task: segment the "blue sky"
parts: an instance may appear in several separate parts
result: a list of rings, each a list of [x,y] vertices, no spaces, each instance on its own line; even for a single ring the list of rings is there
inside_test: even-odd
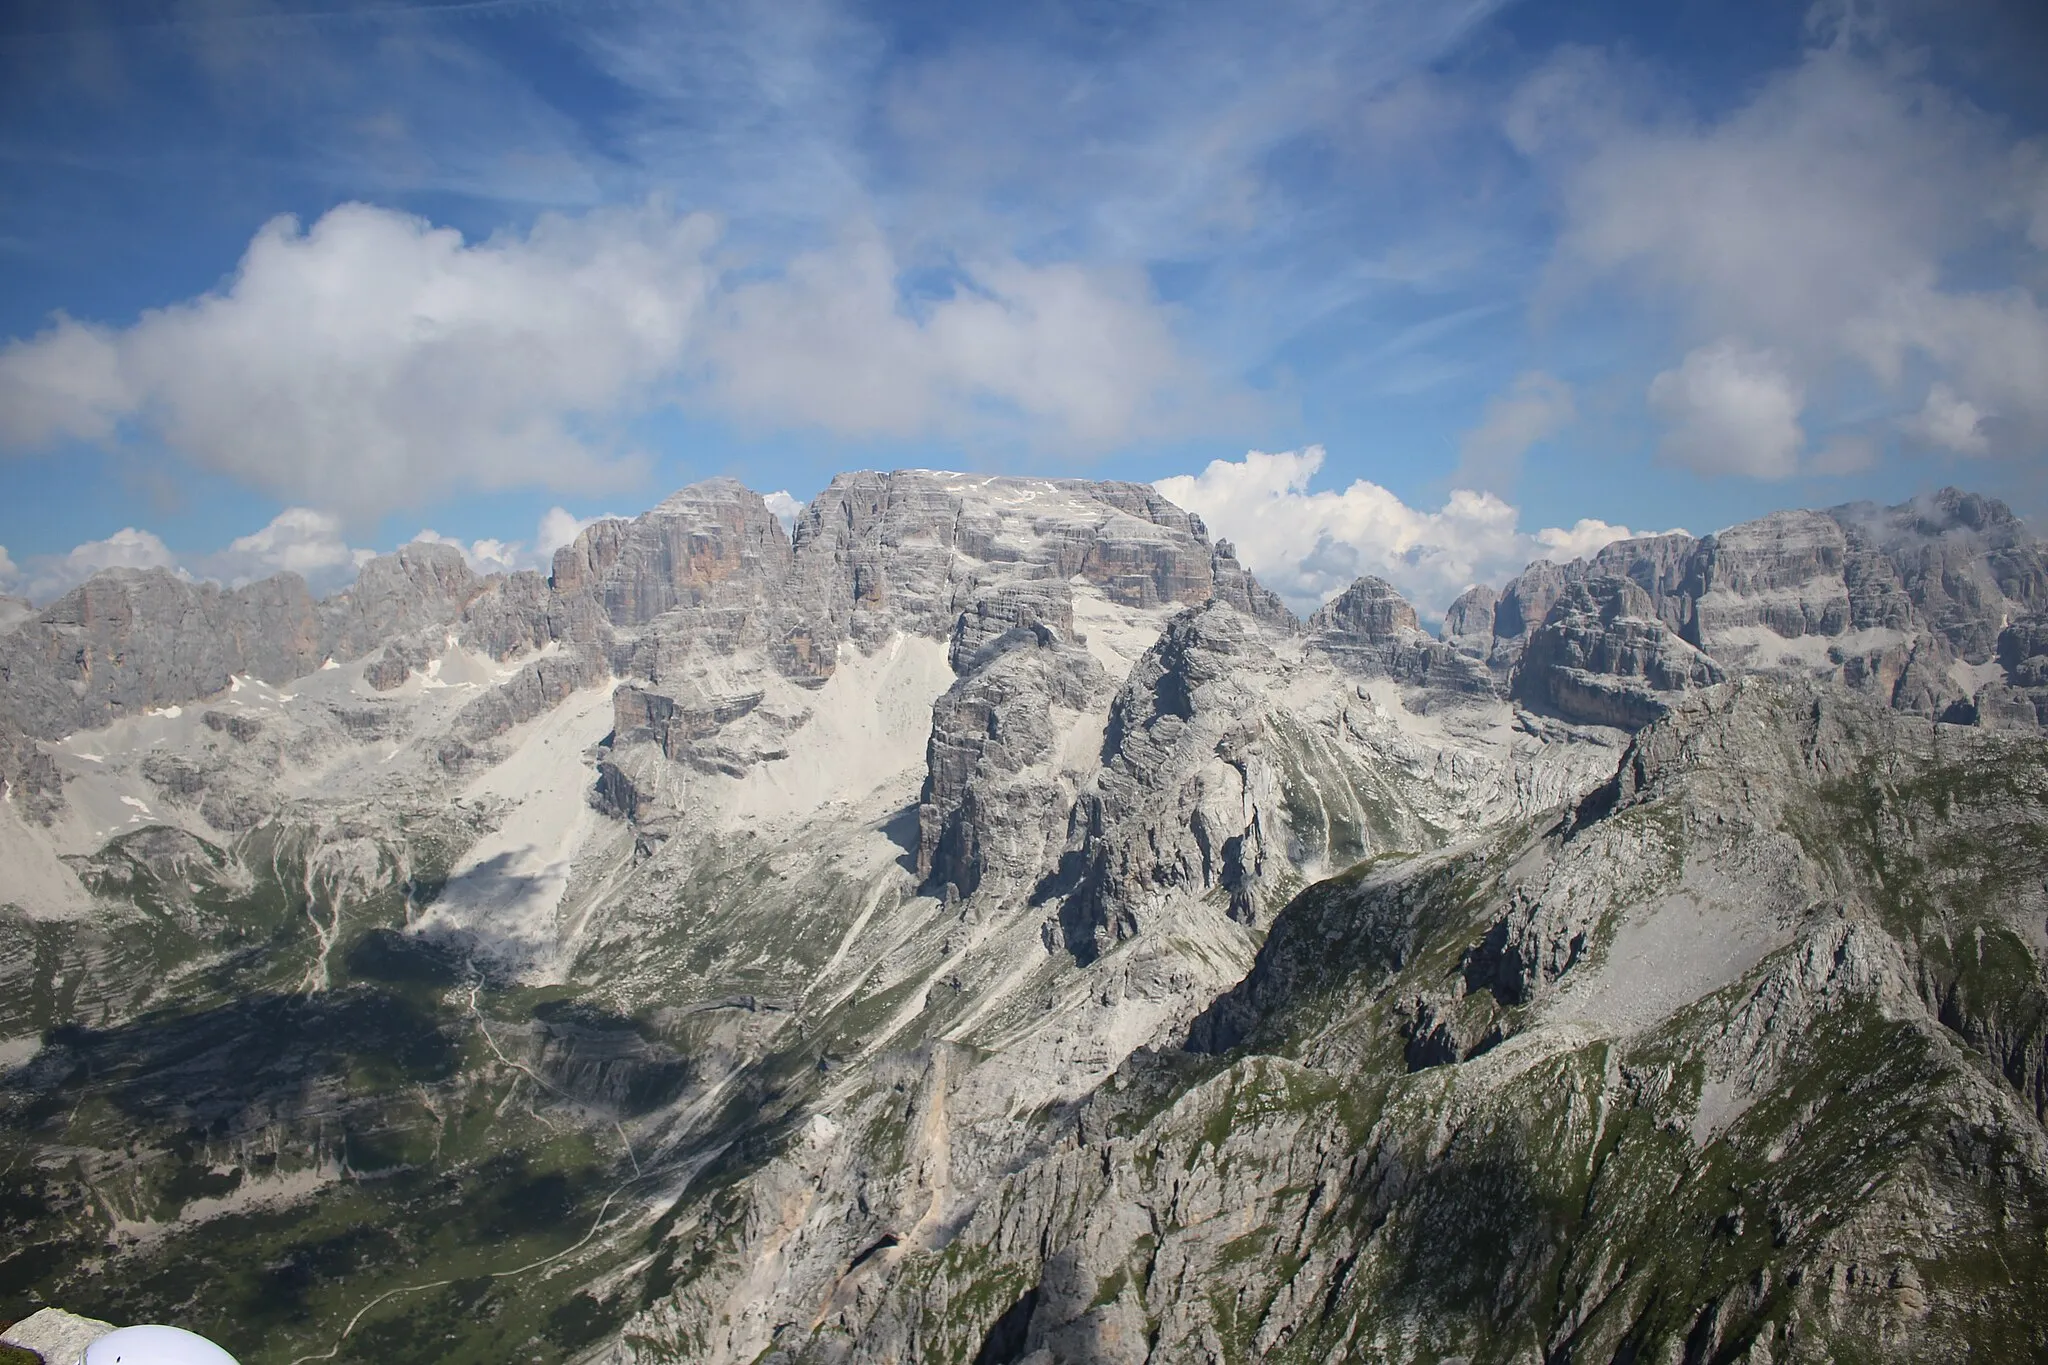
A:
[[[1535,555],[1582,552],[1622,528],[1707,530],[1781,506],[1896,498],[1953,481],[2048,511],[2048,95],[2048,29],[2027,4],[1899,2],[1886,5],[1451,3],[670,4],[651,0],[75,0],[7,9],[0,44],[0,587],[45,599],[100,563],[161,563],[229,582],[288,566],[329,587],[361,556],[432,528],[488,567],[536,563],[584,517],[639,510],[689,480],[721,473],[805,499],[839,469],[915,465],[1156,480],[1239,541],[1249,563],[1300,605],[1378,571],[1432,606]]]

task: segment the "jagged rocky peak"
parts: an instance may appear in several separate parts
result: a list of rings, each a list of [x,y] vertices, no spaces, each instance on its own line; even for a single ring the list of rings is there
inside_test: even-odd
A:
[[[1949,489],[1887,509],[1870,504],[1772,514],[1699,539],[1678,533],[1616,542],[1586,560],[1532,564],[1503,589],[1494,608],[1486,656],[1517,696],[1545,696],[1543,679],[1519,680],[1520,659],[1571,585],[1607,575],[1631,582],[1647,599],[1630,612],[1659,622],[1728,671],[1789,673],[1834,681],[1908,712],[1964,723],[2031,725],[2042,698],[2015,671],[2022,644],[2001,645],[2001,632],[2048,609],[2048,556],[2002,502]],[[1445,624],[1468,652],[1475,652],[1474,615],[1459,606]]]
[[[1591,557],[1590,564],[1593,573],[1615,575],[1634,583],[1649,598],[1656,617],[1672,628],[1683,632],[1687,618],[1684,600],[1700,541],[1687,533],[1677,532],[1632,538],[1609,543]]]
[[[799,576],[790,539],[758,494],[727,477],[687,486],[637,518],[599,520],[555,555],[546,632],[604,654],[613,672],[653,683],[678,713],[701,714],[723,707],[729,692],[759,691],[758,683],[739,677],[732,686],[706,688],[694,679],[708,661],[747,655],[742,673],[759,663],[802,687],[821,686],[835,668],[838,636],[816,607],[810,585]],[[644,728],[622,712],[619,731],[634,734]]]
[[[1076,480],[1006,478],[913,470],[840,475],[810,504],[796,526],[796,556],[806,578],[829,585],[827,609],[857,640],[869,641],[894,628],[944,639],[979,585],[999,580],[1080,578],[1120,605],[1142,608],[1200,603],[1215,594],[1217,556],[1200,521],[1144,485]]]
[[[780,523],[758,495],[731,478],[718,478],[687,486],[636,519],[603,519],[583,529],[572,543],[555,552],[553,589],[562,596],[589,595],[597,600],[615,626],[641,627],[676,607],[703,607],[753,599],[787,579],[792,566],[791,545]]]
[[[1313,637],[1346,639],[1365,645],[1405,642],[1422,633],[1414,608],[1389,583],[1374,576],[1364,576],[1312,614],[1306,626]]]
[[[1440,633],[1442,641],[1468,656],[1484,659],[1491,653],[1495,614],[1500,595],[1489,585],[1479,584],[1467,589],[1457,597],[1446,611]]]
[[[1300,627],[1300,622],[1278,595],[1261,585],[1253,575],[1238,562],[1234,545],[1228,539],[1217,539],[1212,560],[1213,597],[1269,625],[1291,633]],[[1203,526],[1198,517],[1191,519],[1198,530]]]
[[[1691,618],[1687,583],[1699,541],[1681,532],[1616,541],[1589,557],[1559,564],[1546,560],[1532,563],[1498,593],[1492,619],[1493,639],[1487,653],[1498,669],[1511,668],[1530,634],[1541,625],[1569,583],[1597,575],[1617,576],[1633,583],[1649,598],[1650,614],[1674,630],[1686,632]]]
[[[2038,1000],[2043,754],[2039,746],[1912,723],[1831,687],[1748,678],[1687,700],[1636,740],[1604,805],[1575,819],[1326,883],[1282,912],[1247,979],[1198,1023],[1188,1055],[1142,1055],[1093,1096],[1074,1137],[1005,1182],[975,1214],[931,1281],[917,1280],[876,1322],[934,1347],[952,1321],[924,1305],[955,1306],[997,1268],[1025,1267],[1005,1359],[1119,1359],[1113,1344],[1138,1336],[1149,1360],[1204,1359],[1206,1341],[1241,1342],[1248,1359],[1737,1360],[2040,1358],[2039,1218],[2048,1205],[2039,1026],[2020,1000]],[[1904,852],[1947,845],[1959,875],[1917,879]],[[1990,850],[2025,829],[2008,871]]]
[[[595,636],[594,621],[571,622],[571,614],[559,609],[546,577],[529,569],[492,579],[462,613],[461,640],[468,647],[501,661],[544,647],[557,639],[590,639]]]
[[[1727,672],[1657,619],[1652,598],[1631,580],[1610,574],[1568,582],[1519,656],[1510,695],[1524,704],[1581,723],[1637,728],[1666,714],[1676,694],[1726,680]]]
[[[1307,646],[1355,674],[1390,677],[1410,686],[1432,688],[1455,694],[1492,696],[1495,683],[1483,664],[1422,631],[1413,607],[1386,580],[1366,575],[1312,614],[1305,626]]]
[[[1065,890],[1057,921],[1062,946],[1083,962],[1139,931],[1146,909],[1166,888],[1224,892],[1234,916],[1249,923],[1259,913],[1265,880],[1281,871],[1285,858],[1264,843],[1282,837],[1260,808],[1272,802],[1272,791],[1255,792],[1246,752],[1258,732],[1261,695],[1280,665],[1256,621],[1222,602],[1179,613],[1132,669],[1109,709],[1099,775],[1077,804],[1070,826],[1069,865],[1079,872]]]
[[[359,657],[392,635],[450,621],[483,589],[484,580],[474,573],[456,547],[414,541],[387,555],[375,556],[361,567],[354,585],[321,604],[321,614],[332,650],[339,657]]]
[[[1956,657],[1971,665],[1987,661],[1995,651],[1997,633],[2007,619],[2048,610],[2048,553],[2003,502],[1947,487],[1934,494],[1881,510],[1861,503],[1835,509],[1831,514],[1893,564],[1918,622],[1940,635]]]
[[[488,581],[474,574],[456,547],[416,541],[365,563],[353,586],[319,604],[326,657],[353,659],[383,647],[383,656],[369,665],[366,677],[373,687],[389,691],[445,648],[448,627],[487,589]]]
[[[680,795],[649,752],[704,773],[742,773],[787,751],[786,737],[809,722],[805,709],[776,702],[776,684],[754,663],[762,646],[774,671],[805,686],[823,682],[844,643],[871,655],[905,636],[943,641],[955,682],[931,704],[916,867],[923,885],[972,895],[991,865],[1024,866],[1065,819],[1051,770],[1080,711],[1104,708],[1114,683],[1077,623],[1076,595],[1087,594],[1116,634],[1150,637],[1173,609],[1217,597],[1292,625],[1292,617],[1194,518],[1144,486],[1105,482],[987,477],[913,470],[842,474],[798,518],[786,573],[755,592],[763,580],[744,564],[712,594],[630,628],[612,650],[619,674],[635,680],[615,695],[615,734],[606,763],[608,804],[640,821],[670,819]],[[664,505],[696,526],[719,525],[742,491],[715,485]],[[593,527],[582,560],[625,537]],[[575,589],[588,575],[573,565],[557,571],[556,590]]]
[[[1055,708],[1072,713],[1088,710],[1111,683],[1106,672],[1087,650],[1074,645],[1046,625],[1033,620],[988,639],[965,660],[967,669],[932,705],[925,779],[918,806],[919,834],[916,869],[921,885],[962,896],[973,894],[991,873],[1033,868],[1041,861],[1048,831],[1060,822],[1065,795],[1052,767],[1059,756],[1062,727],[1055,719]]]

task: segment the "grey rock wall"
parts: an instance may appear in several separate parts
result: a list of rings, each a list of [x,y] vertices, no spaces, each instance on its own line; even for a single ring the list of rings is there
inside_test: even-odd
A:
[[[1495,633],[1495,616],[1499,595],[1492,587],[1481,584],[1465,590],[1447,609],[1441,631],[1443,641],[1463,653],[1483,660],[1490,654]]]
[[[1667,712],[1676,694],[1721,682],[1729,675],[1718,664],[1683,640],[1657,617],[1651,597],[1629,579],[1604,575],[1568,584],[1524,648],[1515,669],[1512,696],[1524,704],[1583,723],[1637,729]]]
[[[1515,680],[1519,662],[1571,585],[1603,577],[1623,578],[1641,591],[1640,618],[1655,620],[1727,671],[1787,673],[1830,680],[1914,714],[1966,723],[2031,724],[2029,686],[2012,675],[1998,641],[2007,624],[2037,612],[2048,591],[2048,556],[2010,511],[1997,501],[1948,489],[1895,507],[1853,504],[1822,511],[1783,511],[1697,540],[1678,534],[1622,541],[1572,564],[1535,563],[1501,589],[1484,654],[1515,695],[1544,706],[1547,686],[1541,679]],[[1444,638],[1471,654],[1479,649],[1473,600],[1461,600],[1446,619]],[[1628,682],[1594,683],[1599,670],[1572,663],[1586,677],[1566,684],[1575,693],[1627,692]],[[1619,716],[1650,714],[1654,707],[1588,701]],[[1982,670],[1993,664],[2003,676],[1986,677]]]
[[[1218,601],[1178,615],[1132,671],[1110,708],[1098,783],[1074,805],[1062,881],[1056,885],[1060,945],[1084,963],[1140,929],[1149,906],[1168,891],[1223,892],[1234,915],[1248,922],[1257,917],[1266,882],[1286,860],[1266,842],[1281,836],[1267,772],[1250,761],[1259,733],[1260,694],[1278,665],[1256,622]]]
[[[1307,647],[1323,654],[1348,671],[1365,676],[1381,676],[1441,693],[1493,697],[1495,685],[1486,667],[1451,644],[1433,639],[1421,629],[1413,607],[1383,580],[1370,576],[1361,578],[1311,616],[1305,627]],[[1460,624],[1468,624],[1477,611],[1477,600],[1468,601]]]
[[[2037,1295],[2037,1221],[2048,1206],[2048,1148],[2038,1131],[2043,1038],[1999,979],[2014,969],[2037,991],[2039,951],[2019,948],[2039,904],[2040,842],[2028,836],[2011,877],[1984,867],[1920,883],[1920,919],[1883,891],[1841,829],[1878,819],[1887,846],[1980,848],[2040,824],[2041,749],[1966,731],[1944,735],[1829,687],[1750,680],[1687,699],[1637,737],[1609,790],[1572,820],[1317,886],[1282,912],[1247,978],[1197,1023],[1188,1048],[1139,1054],[984,1199],[942,1252],[914,1258],[786,1351],[792,1361],[940,1358],[1039,1363],[1294,1360],[2031,1358],[2048,1340]],[[2011,901],[1982,900],[1983,877],[2013,890]],[[1954,955],[1955,932],[1986,948]]]

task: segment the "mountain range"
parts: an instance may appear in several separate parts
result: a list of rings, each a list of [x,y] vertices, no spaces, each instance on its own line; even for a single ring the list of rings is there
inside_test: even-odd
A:
[[[885,1362],[2017,1360],[2048,1356],[2048,553],[2001,503],[1950,489],[1906,504],[1782,512],[1708,536],[1641,537],[1462,594],[1433,634],[1389,583],[1364,577],[1301,621],[1192,516],[1142,484],[901,472],[842,474],[785,529],[759,496],[730,479],[691,485],[639,517],[592,523],[540,573],[477,576],[452,547],[409,544],[324,601],[289,573],[231,590],[154,571],[111,570],[0,630],[0,1319],[50,1303],[114,1321],[176,1321],[262,1361]]]

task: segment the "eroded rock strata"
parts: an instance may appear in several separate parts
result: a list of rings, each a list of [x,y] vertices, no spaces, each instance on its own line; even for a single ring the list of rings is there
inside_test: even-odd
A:
[[[448,548],[409,545],[324,602],[289,575],[227,591],[158,573],[110,572],[0,633],[0,1223],[0,1318],[52,1301],[111,1321],[185,1320],[252,1361],[1109,1361],[2030,1359],[2048,1352],[2048,1031],[2048,578],[2041,549],[1998,503],[1950,491],[1908,505],[1783,513],[1712,535],[1646,537],[1462,594],[1434,637],[1388,583],[1364,578],[1300,621],[1191,516],[1144,486],[909,472],[842,475],[785,530],[755,493],[718,479],[582,532],[545,575],[476,576]]]

